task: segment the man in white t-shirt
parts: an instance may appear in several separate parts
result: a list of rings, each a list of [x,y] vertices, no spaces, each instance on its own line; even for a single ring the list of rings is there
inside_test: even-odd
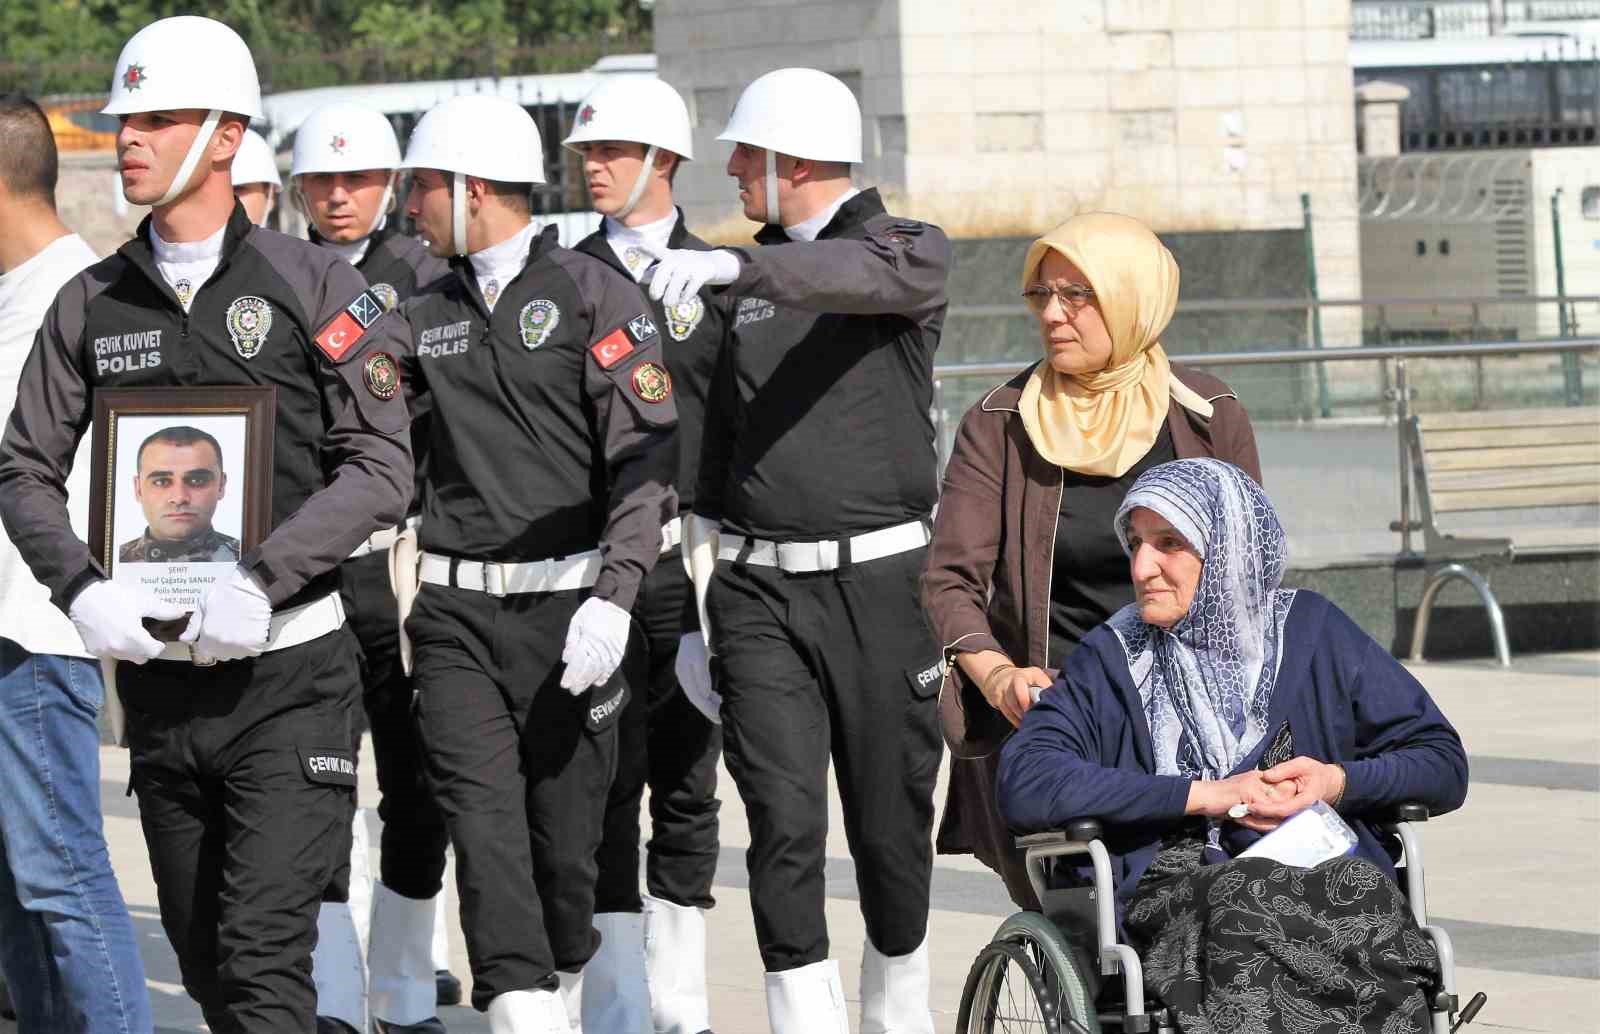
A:
[[[0,966],[9,982],[21,1029],[60,1032],[150,1032],[153,1022],[135,934],[113,872],[104,838],[100,800],[98,713],[105,701],[101,668],[89,657],[74,626],[30,573],[11,539],[23,529],[8,529],[0,539],[0,784],[7,788],[0,798]],[[62,285],[99,257],[56,216],[57,154],[47,120],[36,104],[19,94],[0,94],[0,249],[0,413],[12,411],[20,374],[43,318]],[[87,514],[87,457],[82,450],[67,487],[74,530],[84,537]]]

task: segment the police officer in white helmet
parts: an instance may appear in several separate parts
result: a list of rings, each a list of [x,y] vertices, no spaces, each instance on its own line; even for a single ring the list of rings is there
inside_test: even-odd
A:
[[[836,775],[865,920],[860,1031],[866,1034],[929,1034],[927,926],[934,785],[942,748],[935,707],[942,653],[922,613],[917,591],[937,487],[932,423],[932,364],[944,318],[950,246],[939,228],[888,214],[876,192],[852,187],[849,167],[861,161],[860,109],[846,85],[820,71],[792,67],[769,73],[746,87],[721,138],[735,144],[726,171],[737,180],[746,217],[764,224],[754,248],[667,252],[653,275],[649,294],[670,304],[708,284],[725,284],[736,300],[733,325],[709,408],[695,512],[721,525],[706,610],[720,682],[726,760],[750,816],[750,892],[765,969],[769,1017],[776,1034],[848,1031],[836,963],[830,960],[823,912],[828,762]]]
[[[310,959],[319,902],[348,852],[356,775],[348,728],[359,676],[355,642],[344,630],[337,564],[372,532],[401,520],[414,478],[396,358],[410,343],[402,319],[385,311],[351,267],[308,243],[254,225],[234,195],[231,171],[248,122],[262,112],[250,50],[233,30],[210,18],[174,17],[146,25],[121,50],[106,111],[120,119],[117,148],[124,195],[153,209],[132,240],[63,287],[24,370],[17,404],[0,447],[0,512],[34,573],[73,620],[90,652],[111,663],[126,712],[130,768],[165,928],[188,990],[213,1030],[255,1034],[313,1030],[316,1002]],[[102,388],[273,388],[270,516],[263,536],[203,592],[178,642],[158,641],[140,618],[175,619],[184,610],[108,575],[106,562],[73,535],[65,507],[64,476]]]
[[[676,515],[663,530],[663,558],[645,580],[633,613],[643,632],[645,679],[621,720],[618,776],[613,786],[599,858],[595,924],[603,944],[584,972],[584,1026],[586,1030],[699,1034],[710,1026],[705,973],[705,923],[702,910],[713,906],[712,886],[719,854],[716,785],[721,729],[708,682],[680,687],[675,668],[680,650],[702,661],[690,670],[703,672],[705,648],[682,546],[682,519]],[[689,117],[683,100],[669,84],[650,76],[619,76],[602,83],[578,105],[566,146],[580,153],[593,207],[604,216],[601,228],[575,246],[636,280],[668,249],[710,249],[690,232],[673,201],[672,182],[681,162],[693,159]],[[678,514],[691,512],[706,400],[729,316],[723,292],[707,288],[671,307],[653,302],[651,313],[660,329],[679,414]],[[638,873],[641,796],[647,783],[650,789],[651,836],[646,860],[647,895],[640,896]],[[642,1001],[641,959],[648,974],[649,1001]]]
[[[597,850],[616,761],[617,725],[631,690],[621,670],[635,628],[629,612],[661,550],[661,525],[675,515],[676,409],[654,322],[635,282],[596,258],[560,247],[554,229],[531,218],[530,188],[544,180],[541,140],[531,116],[509,99],[470,94],[446,100],[422,117],[410,139],[404,165],[415,170],[405,207],[435,254],[451,257],[451,272],[403,305],[414,332],[413,385],[431,410],[416,576],[422,583],[404,627],[414,650],[418,716],[429,775],[454,845],[475,1007],[488,1013],[493,1034],[562,1034],[580,1019],[582,970],[600,944],[593,926]]]
[[[363,711],[372,735],[383,821],[379,880],[370,879],[365,809],[356,810],[351,861],[323,904],[313,974],[319,992],[319,1015],[329,1028],[334,1020],[355,1031],[365,1031],[367,1011],[378,1034],[431,1034],[444,1030],[436,1015],[440,984],[455,983],[448,1005],[459,1003],[459,984],[433,956],[432,945],[443,938],[442,886],[447,840],[443,819],[427,787],[411,709],[413,687],[400,662],[395,596],[388,579],[389,551],[404,526],[375,532],[342,566],[341,597],[362,650]],[[375,295],[390,309],[448,271],[446,264],[391,224],[401,154],[393,129],[383,114],[355,102],[336,102],[316,109],[296,128],[289,195],[308,220],[310,240],[356,266]],[[419,474],[408,518],[413,525],[419,508],[426,414],[416,415],[410,431]],[[351,747],[360,746],[360,724]]]
[[[252,222],[264,227],[276,204],[282,185],[275,157],[269,144],[260,134],[247,129],[231,169],[234,192]]]

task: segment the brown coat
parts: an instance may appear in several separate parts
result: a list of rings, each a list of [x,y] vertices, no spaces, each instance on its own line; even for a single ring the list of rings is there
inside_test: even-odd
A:
[[[997,649],[1017,664],[1055,670],[1063,658],[1048,657],[1052,556],[1063,487],[1063,471],[1040,456],[1028,439],[1016,406],[1032,367],[989,393],[964,416],[945,473],[933,538],[922,583],[923,605],[951,663],[940,699],[941,721],[955,760],[937,846],[941,853],[973,853],[1003,875],[1014,898],[1025,907],[1032,903],[1025,874],[992,798],[993,773],[999,747],[1012,728],[952,662],[955,653]],[[1240,466],[1260,483],[1261,473],[1254,435],[1246,412],[1223,381],[1175,363],[1172,374],[1214,405],[1210,420],[1173,403],[1166,418],[1177,458],[1218,457]]]

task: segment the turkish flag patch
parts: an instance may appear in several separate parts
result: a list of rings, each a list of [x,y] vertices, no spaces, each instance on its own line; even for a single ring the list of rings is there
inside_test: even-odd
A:
[[[331,361],[337,363],[349,354],[370,326],[386,312],[386,306],[369,291],[363,291],[322,330],[315,339],[316,344]]]
[[[590,351],[602,369],[610,369],[634,351],[634,345],[620,326],[591,347]]]
[[[315,339],[317,345],[330,360],[337,363],[347,355],[364,334],[364,330],[356,319],[348,312],[342,311]]]

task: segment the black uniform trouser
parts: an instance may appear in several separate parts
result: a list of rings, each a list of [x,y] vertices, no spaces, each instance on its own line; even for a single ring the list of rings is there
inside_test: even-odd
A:
[[[399,655],[397,604],[388,577],[388,552],[380,551],[341,564],[341,592],[347,617],[360,645],[364,714],[371,732],[377,779],[381,795],[378,812],[382,821],[380,879],[388,889],[405,898],[428,901],[441,890],[448,840],[444,819],[428,786],[413,704],[413,681],[403,671]],[[330,900],[347,900],[349,864],[345,864]],[[352,742],[358,750],[361,735],[357,724]]]
[[[343,629],[305,644],[211,667],[163,661],[118,665],[118,685],[127,713],[132,778],[157,889],[162,923],[179,960],[185,989],[200,1005],[210,1029],[218,1034],[313,1032],[316,996],[310,970],[318,907],[338,866],[349,859],[356,776],[348,731],[358,685],[357,648],[352,634]]]
[[[681,690],[674,671],[679,640],[686,627],[695,627],[693,588],[676,550],[662,556],[642,585],[632,614],[644,634],[628,673],[631,685],[646,684],[647,692],[634,693],[619,724],[618,770],[608,803],[601,848],[595,910],[599,912],[639,912],[642,906],[638,877],[641,797],[648,784],[653,834],[647,847],[646,882],[650,895],[683,906],[706,908],[714,906],[711,890],[718,858],[717,764],[721,746],[721,729],[698,711]]]
[[[570,621],[589,590],[493,597],[478,591],[423,585],[406,626],[414,648],[418,714],[428,773],[455,849],[462,924],[472,973],[472,1005],[484,1011],[495,996],[512,990],[557,989],[557,970],[576,972],[598,949],[599,938],[592,925],[598,849],[607,797],[616,768],[617,722],[627,702],[626,682],[620,670],[605,684],[574,697],[558,684],[564,669],[560,659]]]
[[[919,947],[926,933],[932,860],[932,797],[942,750],[936,712],[937,679],[918,678],[940,662],[941,651],[920,607],[918,585],[926,551],[921,549],[827,572],[791,575],[774,568],[720,562],[708,596],[727,763],[747,810],[751,840],[747,861],[757,937],[766,971],[783,971],[824,960],[830,952],[824,914],[829,759],[833,761],[867,934],[876,950],[893,957]]]

